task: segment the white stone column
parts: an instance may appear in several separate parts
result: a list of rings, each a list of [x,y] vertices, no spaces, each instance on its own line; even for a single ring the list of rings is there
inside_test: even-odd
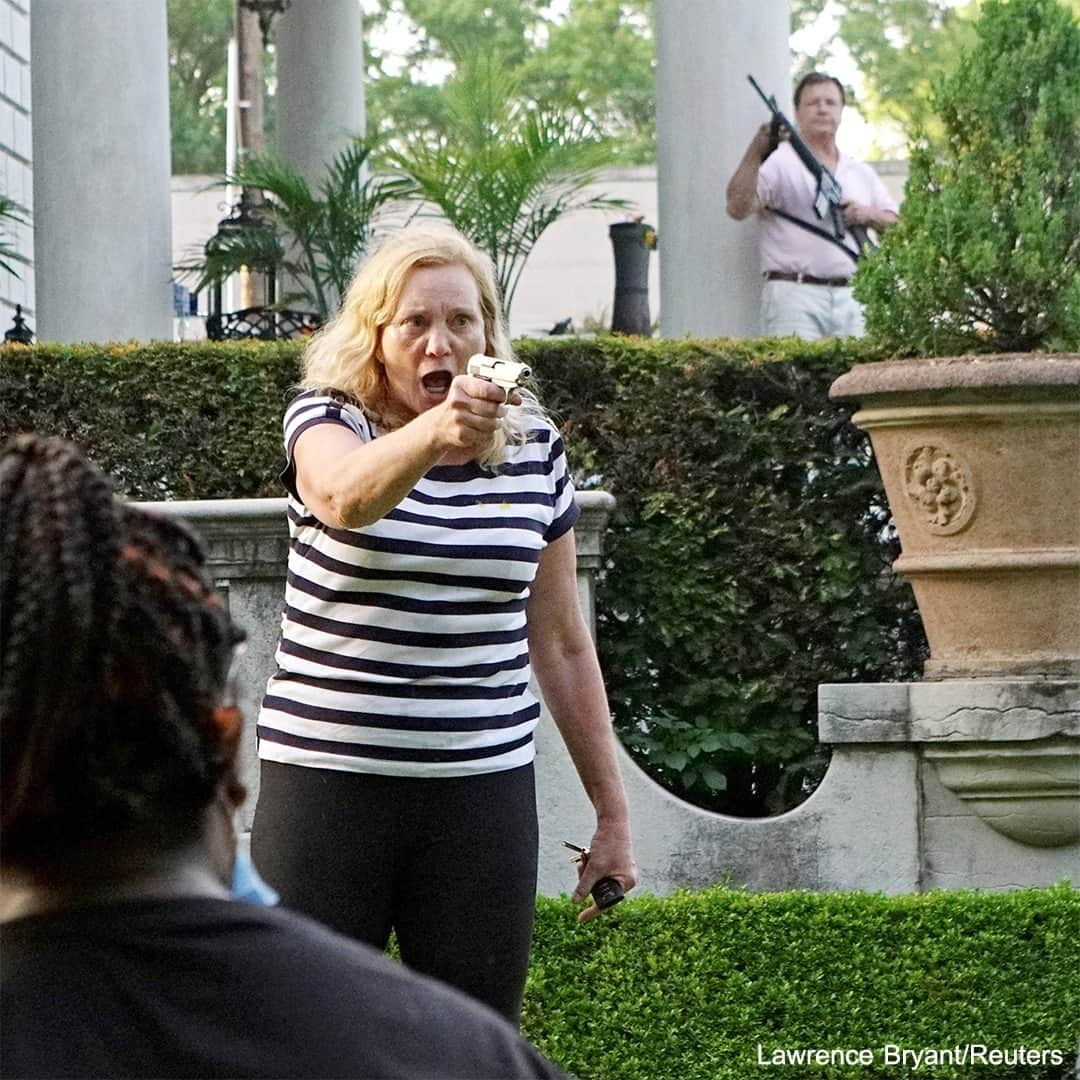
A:
[[[34,0],[31,19],[37,340],[67,342],[172,339],[169,97],[166,0],[99,0],[89,3],[61,0]]]
[[[362,21],[360,0],[293,0],[289,8],[276,20],[274,33],[278,53],[277,126],[279,155],[315,185],[322,176],[325,164],[353,138],[365,134]]]
[[[656,0],[656,81],[659,205],[658,231],[661,245],[660,302],[661,333],[666,337],[756,336],[759,332],[760,271],[755,221],[734,222],[725,211],[725,188],[757,126],[769,118],[766,109],[746,79],[752,73],[768,94],[773,94],[790,117],[790,24],[787,0]]]

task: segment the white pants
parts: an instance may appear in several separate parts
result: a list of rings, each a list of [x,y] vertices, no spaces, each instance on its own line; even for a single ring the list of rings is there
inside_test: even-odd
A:
[[[764,281],[762,295],[762,322],[764,336],[795,336],[808,340],[816,340],[832,337],[862,337],[865,328],[862,306],[853,298],[851,286],[830,286],[781,281]]]

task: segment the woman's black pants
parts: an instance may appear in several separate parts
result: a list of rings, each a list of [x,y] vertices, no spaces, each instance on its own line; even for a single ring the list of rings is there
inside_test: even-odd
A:
[[[310,768],[262,761],[259,794],[252,831],[252,856],[260,874],[281,894],[281,904],[318,920],[337,931],[383,949],[394,930],[404,962],[413,969],[439,979],[484,1002],[518,1024],[528,964],[535,906],[538,833],[533,766],[456,778],[405,778]]]

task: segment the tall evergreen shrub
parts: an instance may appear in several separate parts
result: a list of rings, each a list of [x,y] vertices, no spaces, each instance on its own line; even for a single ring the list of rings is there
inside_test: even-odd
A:
[[[947,131],[943,152],[936,158],[926,139],[917,139],[910,152],[910,173],[899,223],[886,233],[880,251],[860,268],[855,280],[855,295],[866,304],[868,334],[896,355],[945,355],[961,353],[1080,349],[1080,19],[1058,0],[987,0],[977,25],[977,42],[935,93],[935,107]]]

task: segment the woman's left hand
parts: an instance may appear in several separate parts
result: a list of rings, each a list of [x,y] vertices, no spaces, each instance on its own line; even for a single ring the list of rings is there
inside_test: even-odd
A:
[[[629,835],[619,831],[607,829],[601,826],[594,834],[589,846],[589,855],[578,864],[579,882],[571,898],[579,904],[587,898],[598,881],[610,877],[618,881],[625,892],[629,892],[637,884],[637,868]],[[578,914],[578,923],[584,923],[601,914],[603,910],[593,901]]]

